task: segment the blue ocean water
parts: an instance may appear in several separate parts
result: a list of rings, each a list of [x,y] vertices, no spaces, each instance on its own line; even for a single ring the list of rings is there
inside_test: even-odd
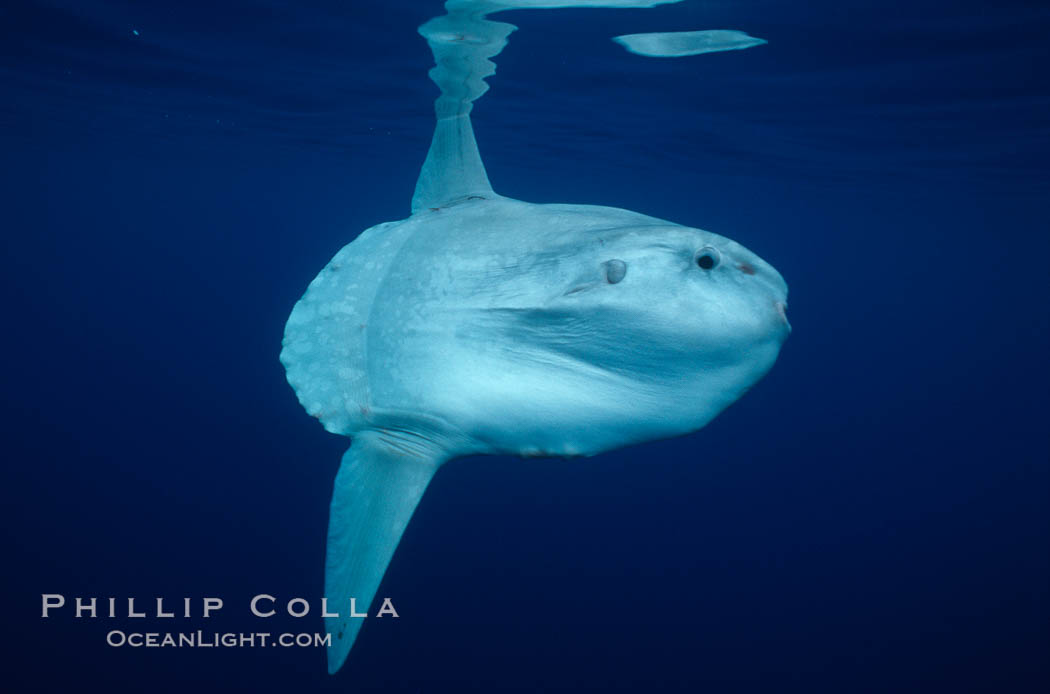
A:
[[[581,460],[467,459],[443,467],[417,510],[379,592],[396,603],[400,619],[369,620],[343,671],[330,678],[321,648],[137,649],[106,646],[110,629],[317,632],[330,485],[346,440],[326,434],[298,405],[277,359],[284,321],[306,285],[336,250],[372,224],[404,217],[433,126],[429,49],[414,29],[441,11],[440,2],[18,2],[0,7],[0,127],[5,316],[2,398],[5,451],[5,691],[242,691],[1037,692],[1050,685],[1050,442],[1048,165],[1047,6],[1035,3],[699,1],[642,10],[548,10],[494,15],[518,25],[473,119],[493,188],[520,200],[614,205],[726,234],[773,262],[790,284],[793,333],[773,371],[752,391],[698,434]],[[227,604],[211,619],[74,619],[70,610],[40,619],[42,593],[141,599],[220,596]],[[628,54],[608,38],[626,32],[735,28],[770,41],[748,50],[663,61]],[[308,617],[252,618],[247,602],[258,593],[316,601]]]

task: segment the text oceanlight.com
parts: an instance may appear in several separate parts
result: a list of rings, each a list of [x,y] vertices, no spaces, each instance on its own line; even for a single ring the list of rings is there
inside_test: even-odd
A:
[[[307,633],[289,633],[273,634],[265,632],[245,633],[207,633],[200,630],[194,632],[166,633],[151,632],[147,633],[115,630],[106,633],[106,643],[112,647],[194,648],[275,647],[295,648],[328,647],[331,641],[331,634]]]

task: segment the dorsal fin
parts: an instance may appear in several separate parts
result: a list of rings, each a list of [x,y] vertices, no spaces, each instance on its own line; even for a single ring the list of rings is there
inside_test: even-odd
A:
[[[437,122],[431,145],[420,174],[412,201],[412,212],[442,206],[454,200],[470,196],[487,197],[493,195],[477,146],[470,120],[471,104],[489,88],[483,80],[495,73],[495,64],[489,59],[499,54],[516,27],[510,24],[486,20],[485,15],[501,10],[539,8],[600,7],[618,8],[645,7],[677,2],[682,0],[448,0],[445,5],[447,14],[430,20],[419,28],[419,33],[426,38],[434,54],[436,65],[428,74],[442,91],[435,104]]]
[[[431,145],[418,180],[412,202],[412,212],[442,205],[455,199],[473,195],[485,196],[493,192],[479,154],[470,119],[471,104],[488,89],[483,79],[495,73],[495,64],[488,59],[499,53],[506,44],[506,37],[515,29],[513,25],[485,20],[479,12],[449,9],[449,14],[432,19],[420,27],[419,31],[427,40],[435,56],[436,65],[428,74],[442,91],[435,104],[437,122]]]

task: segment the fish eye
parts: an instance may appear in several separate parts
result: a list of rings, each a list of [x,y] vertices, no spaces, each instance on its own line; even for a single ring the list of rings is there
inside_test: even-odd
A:
[[[696,255],[696,263],[702,270],[710,270],[714,268],[719,264],[721,259],[720,254],[715,248],[709,247],[705,247]]]
[[[603,264],[605,269],[606,279],[609,284],[616,284],[623,280],[627,271],[627,266],[625,262],[619,259],[612,259]]]

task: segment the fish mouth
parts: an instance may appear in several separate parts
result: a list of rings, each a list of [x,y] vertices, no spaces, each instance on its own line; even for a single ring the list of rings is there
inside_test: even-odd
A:
[[[787,316],[787,303],[783,301],[775,300],[773,304],[774,309],[779,321],[786,327],[788,333],[791,331],[791,326]]]

